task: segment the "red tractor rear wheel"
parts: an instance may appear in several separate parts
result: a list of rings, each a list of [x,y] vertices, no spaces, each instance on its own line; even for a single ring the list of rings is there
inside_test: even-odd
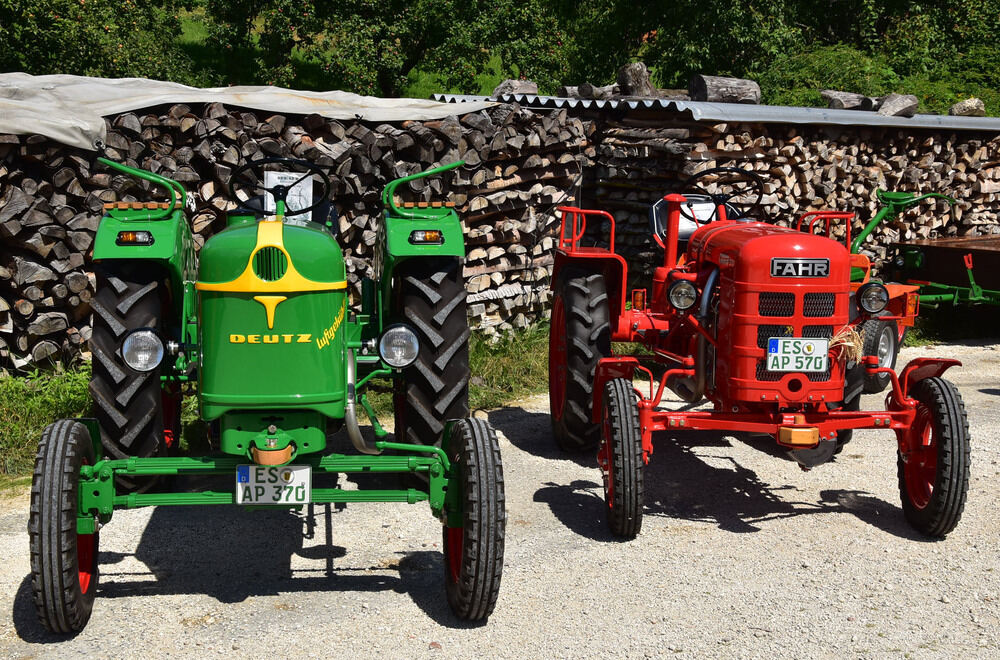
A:
[[[961,396],[953,384],[941,378],[928,378],[917,383],[908,394],[919,402],[913,424],[907,432],[906,451],[898,451],[898,480],[904,514],[908,522],[921,533],[931,536],[943,537],[955,528],[963,513],[970,477],[970,445],[967,416]]]
[[[865,322],[863,326],[864,344],[863,351],[864,355],[873,355],[878,357],[878,366],[894,369],[895,367],[900,346],[898,327],[895,321],[883,321],[874,319]],[[871,374],[864,377],[864,393],[877,393],[887,389],[892,377],[886,373]]]
[[[644,460],[637,402],[632,384],[624,378],[617,378],[606,383],[603,400],[602,437],[597,459],[602,470],[606,502],[608,506],[607,519],[610,530],[615,536],[626,539],[634,539],[641,530],[643,510],[644,491],[643,476]]]
[[[596,365],[601,358],[611,354],[610,329],[607,291],[603,275],[586,273],[575,269],[563,269],[554,286],[554,296],[549,347],[549,395],[553,437],[563,451],[579,451],[595,447],[600,439],[600,428],[592,422],[593,383]]]

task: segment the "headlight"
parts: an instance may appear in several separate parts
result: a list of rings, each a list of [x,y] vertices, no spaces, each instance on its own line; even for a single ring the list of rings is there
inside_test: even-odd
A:
[[[147,328],[142,328],[134,331],[127,335],[121,344],[121,355],[126,364],[132,369],[139,372],[148,372],[160,365],[164,356],[164,346],[162,341],[154,330]]]
[[[870,282],[858,288],[857,297],[857,301],[860,308],[865,312],[872,314],[880,313],[886,306],[889,300],[889,295],[886,287],[878,283]]]
[[[668,300],[673,307],[679,310],[687,310],[697,301],[697,290],[693,283],[686,280],[679,280],[671,284],[667,294]]]
[[[395,368],[403,368],[410,365],[416,360],[419,349],[419,341],[413,330],[408,326],[400,324],[389,327],[385,330],[379,342],[379,354],[386,363]]]

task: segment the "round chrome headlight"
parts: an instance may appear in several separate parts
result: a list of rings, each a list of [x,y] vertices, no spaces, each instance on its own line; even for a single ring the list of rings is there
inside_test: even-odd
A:
[[[416,360],[419,349],[419,340],[411,328],[402,324],[391,326],[385,330],[379,342],[379,353],[382,359],[390,366],[396,368],[403,368],[410,365]]]
[[[669,286],[667,295],[669,303],[676,309],[681,310],[686,310],[693,306],[697,299],[697,290],[692,282],[685,280],[677,280]]]
[[[121,355],[126,364],[132,369],[139,372],[148,372],[154,370],[162,361],[165,353],[163,342],[154,330],[149,328],[142,328],[133,331],[124,338],[121,347]]]
[[[880,312],[887,306],[889,299],[889,295],[886,287],[879,283],[870,282],[858,288],[857,295],[857,301],[861,310],[870,314],[875,314]]]

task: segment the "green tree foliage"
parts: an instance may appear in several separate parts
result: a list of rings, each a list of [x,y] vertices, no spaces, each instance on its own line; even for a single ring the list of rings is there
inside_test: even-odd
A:
[[[552,86],[569,71],[559,47],[563,40],[558,21],[543,0],[209,0],[206,6],[214,40],[229,52],[236,53],[255,45],[257,71],[254,82],[273,84],[289,84],[308,67],[318,67],[320,73],[317,85],[365,94],[395,96],[402,92],[409,73],[416,69],[435,71],[446,87],[469,92],[476,91],[475,78],[495,55],[500,57],[505,67]]]
[[[198,82],[190,61],[174,44],[180,29],[177,14],[178,4],[168,0],[153,3],[136,0],[0,0],[0,71],[22,71],[35,74],[65,73],[106,77],[143,77]]]

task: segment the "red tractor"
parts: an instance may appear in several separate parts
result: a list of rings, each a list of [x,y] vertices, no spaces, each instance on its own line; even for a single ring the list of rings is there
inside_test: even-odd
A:
[[[598,448],[598,464],[603,473],[608,525],[615,536],[633,538],[640,532],[643,510],[643,471],[654,451],[653,433],[690,430],[769,435],[805,469],[830,461],[860,427],[893,430],[898,444],[898,482],[905,517],[914,528],[930,536],[943,537],[957,525],[963,511],[969,480],[970,443],[967,418],[960,393],[942,374],[959,360],[915,358],[897,374],[875,355],[865,355],[863,330],[874,322],[911,325],[917,309],[914,293],[869,280],[867,257],[850,254],[845,245],[811,231],[819,218],[829,222],[845,215],[828,211],[799,222],[800,231],[750,219],[762,200],[764,184],[755,173],[735,168],[713,168],[688,179],[681,194],[667,195],[650,209],[653,239],[664,249],[663,265],[654,269],[651,287],[627,290],[628,268],[625,259],[615,252],[615,221],[609,213],[564,206],[553,276],[554,296],[549,358],[550,402],[554,438],[563,450]],[[859,410],[860,395],[875,376],[886,377],[890,386],[884,410]],[[584,247],[587,237],[602,233],[601,221],[606,221],[609,247]],[[678,411],[660,406],[667,388],[688,404]],[[613,352],[612,341],[642,345],[626,355]],[[852,268],[865,270],[864,276],[852,282]],[[705,399],[712,405],[691,409]]]

